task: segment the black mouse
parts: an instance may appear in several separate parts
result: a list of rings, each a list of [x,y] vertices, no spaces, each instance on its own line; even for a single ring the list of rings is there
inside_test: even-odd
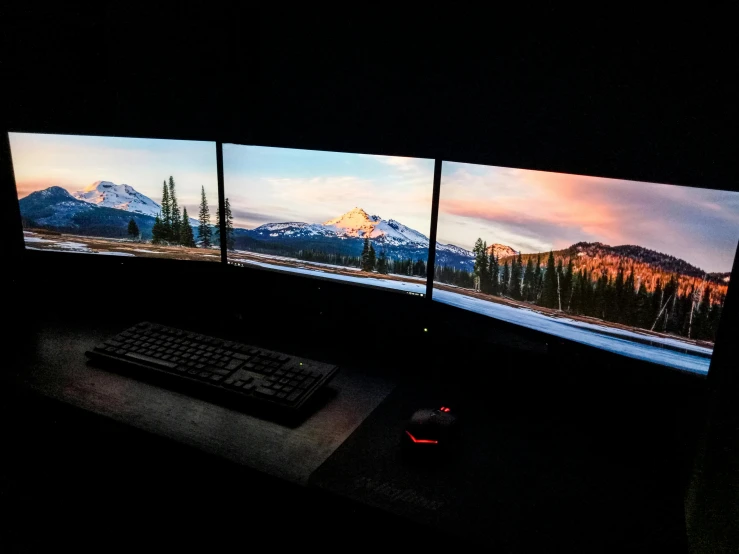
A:
[[[404,449],[422,451],[445,450],[451,447],[457,440],[458,423],[456,416],[452,414],[450,408],[443,406],[438,409],[418,409],[406,423],[401,434],[401,444]]]

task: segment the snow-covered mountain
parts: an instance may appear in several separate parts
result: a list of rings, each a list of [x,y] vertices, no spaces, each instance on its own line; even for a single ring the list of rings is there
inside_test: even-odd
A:
[[[365,237],[370,238],[376,250],[384,250],[388,257],[397,258],[428,259],[429,240],[426,235],[393,219],[386,220],[377,215],[370,215],[360,207],[355,208],[337,217],[321,223],[285,222],[264,224],[252,230],[236,229],[236,249],[268,251],[282,249],[290,250],[303,249],[314,249],[356,256],[361,254]],[[445,263],[467,268],[472,262],[472,253],[458,246],[437,244],[437,255]]]
[[[356,207],[354,209],[338,217],[324,222],[323,226],[332,230],[339,236],[363,238],[367,236],[374,240],[378,239],[383,242],[393,245],[401,245],[414,244],[428,248],[429,240],[425,235],[394,220],[383,220],[380,216],[367,214],[363,209]]]
[[[146,215],[155,216],[159,213],[161,209],[160,205],[148,197],[135,190],[132,186],[125,184],[118,185],[108,181],[97,181],[80,191],[75,192],[73,196],[78,199],[102,207],[107,207]]]
[[[151,231],[155,218],[147,214],[133,213],[80,200],[70,195],[68,191],[58,186],[53,186],[46,189],[34,192],[19,200],[21,215],[27,227],[38,227],[84,235],[113,238],[123,238],[128,236],[128,225],[131,219],[135,220],[143,237],[147,238],[151,236]]]
[[[428,238],[421,233],[394,220],[385,220],[376,215],[368,215],[362,208],[356,208],[336,218],[328,220],[322,224],[314,224],[298,222],[272,223],[265,224],[254,229],[251,233],[254,238],[289,238],[318,237],[341,238],[356,238],[363,239],[368,236],[376,244],[392,246],[410,246],[420,248],[428,248],[429,242]]]
[[[487,252],[489,254],[494,253],[497,258],[500,259],[507,257],[513,256],[518,254],[518,251],[509,246],[497,243],[487,246]]]

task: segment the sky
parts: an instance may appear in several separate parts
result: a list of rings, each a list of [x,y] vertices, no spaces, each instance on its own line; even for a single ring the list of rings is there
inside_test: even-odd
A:
[[[471,249],[478,236],[487,242],[504,244],[524,253],[542,252],[564,248],[581,241],[600,242],[611,245],[634,244],[678,257],[708,272],[730,272],[739,237],[739,193],[724,191],[557,173],[457,163],[443,162],[437,236],[439,242]]]
[[[430,229],[434,160],[424,159],[224,144],[223,146],[225,195],[230,201],[235,227],[250,229],[266,223],[285,222],[321,223],[341,215],[357,207],[364,209],[369,215],[377,215],[387,220],[393,219],[428,236]]]
[[[205,187],[211,215],[214,221],[218,201],[216,148],[214,142],[40,134],[9,133],[11,152],[18,196],[22,198],[35,191],[58,185],[72,193],[81,190],[97,181],[110,181],[116,184],[126,184],[160,204],[162,199],[162,182],[173,175],[179,208],[186,207],[189,216],[197,218],[201,196],[201,186]]]

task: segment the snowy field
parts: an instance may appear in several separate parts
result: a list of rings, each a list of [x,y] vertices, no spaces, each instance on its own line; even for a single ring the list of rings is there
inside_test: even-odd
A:
[[[282,256],[265,254],[246,251],[237,250],[232,253],[229,253],[229,257],[242,262],[249,262],[250,260],[237,257],[239,255],[249,256],[267,260],[272,260],[293,263],[299,263],[312,266],[331,268],[347,271],[360,271],[360,268],[343,266],[318,262],[301,260]]]
[[[46,234],[42,235],[31,231],[24,231],[25,248],[29,250],[66,252],[113,256],[134,257],[141,254],[154,255],[150,257],[190,260],[210,259],[216,261],[220,259],[220,254],[210,253],[214,250],[207,250],[174,246],[152,245],[148,243],[133,242],[126,239],[117,239],[71,235],[58,235]]]
[[[238,261],[246,263],[252,263],[252,259],[237,257],[240,255],[257,257],[269,261],[273,260],[299,264],[313,267],[335,269],[343,271],[352,271],[360,272],[360,268],[303,260],[281,256],[250,252],[251,251],[240,251],[238,250],[233,253],[229,253],[229,258],[233,261]],[[417,281],[424,284],[424,292],[427,279],[425,277],[411,276],[405,276],[402,278],[410,280]],[[364,280],[377,281],[369,278],[364,278]],[[276,266],[280,269],[284,269],[284,266]],[[322,276],[326,274],[321,273]]]
[[[425,282],[413,283],[390,279],[385,279],[348,275],[343,275],[317,269],[300,268],[287,266],[277,265],[247,259],[235,258],[233,260],[264,268],[331,279],[358,284],[385,288],[407,292],[426,294],[426,286]],[[333,268],[344,269],[343,267],[337,266],[327,266]],[[326,266],[329,264],[322,264]]]
[[[694,346],[674,339],[645,335],[567,318],[553,318],[538,312],[483,300],[462,294],[434,288],[433,299],[443,303],[554,335],[572,341],[604,349],[611,352],[700,374],[707,374],[710,362],[709,358],[636,342],[628,338],[647,338],[653,342],[681,348],[698,353],[711,354],[711,349]]]

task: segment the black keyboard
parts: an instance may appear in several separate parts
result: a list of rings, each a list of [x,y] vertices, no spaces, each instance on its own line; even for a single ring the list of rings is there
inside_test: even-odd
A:
[[[338,370],[337,366],[327,364],[187,331],[181,329],[145,322],[128,329],[86,352],[91,361],[110,363],[122,368],[143,369],[147,372],[174,379],[173,383],[192,384],[200,392],[214,393],[224,399],[244,401],[248,404],[272,407],[283,413],[294,413],[304,406],[310,397],[331,379]]]

